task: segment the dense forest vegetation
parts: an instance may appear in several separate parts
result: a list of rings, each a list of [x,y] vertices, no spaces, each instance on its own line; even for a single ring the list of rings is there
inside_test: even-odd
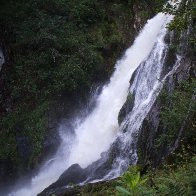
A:
[[[5,56],[5,63],[1,71],[1,75],[0,84],[1,88],[0,101],[0,156],[1,164],[7,167],[7,163],[11,164],[9,169],[11,173],[19,168],[22,171],[27,168],[33,167],[41,155],[44,139],[48,130],[48,115],[52,102],[62,95],[72,98],[75,93],[79,97],[83,92],[88,92],[92,83],[106,81],[108,77],[112,72],[117,58],[119,58],[123,50],[133,41],[135,36],[147,19],[155,13],[160,8],[163,1],[144,1],[128,0],[122,1],[114,0],[112,1],[70,0],[2,0],[0,10],[0,43]],[[138,18],[139,22],[133,27],[134,22]]]

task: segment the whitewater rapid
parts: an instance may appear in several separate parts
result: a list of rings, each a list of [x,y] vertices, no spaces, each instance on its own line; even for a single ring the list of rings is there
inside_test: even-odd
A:
[[[110,146],[114,141],[116,139],[119,128],[118,121],[118,114],[126,99],[128,93],[129,81],[133,73],[137,68],[148,56],[153,48],[154,45],[158,38],[159,32],[169,23],[168,16],[162,13],[158,13],[155,17],[148,21],[139,35],[135,40],[133,44],[125,53],[121,60],[116,63],[114,74],[112,76],[109,83],[105,86],[96,101],[96,105],[94,109],[82,122],[75,126],[74,133],[76,135],[69,133],[61,127],[61,131],[62,143],[57,153],[52,160],[43,166],[38,174],[32,178],[31,183],[18,190],[12,192],[9,196],[34,196],[39,193],[45,188],[57,180],[60,175],[72,164],[77,163],[84,168],[101,157],[101,153],[108,150]]]

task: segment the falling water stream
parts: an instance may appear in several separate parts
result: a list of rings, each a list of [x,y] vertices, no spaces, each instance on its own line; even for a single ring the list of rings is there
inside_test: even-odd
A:
[[[121,60],[117,61],[114,72],[108,84],[104,86],[101,93],[96,100],[96,105],[92,112],[80,123],[74,127],[74,134],[61,128],[60,134],[62,139],[62,143],[53,159],[48,162],[41,168],[37,175],[32,178],[30,184],[23,186],[24,187],[9,194],[11,196],[35,196],[52,183],[56,181],[63,172],[70,166],[75,163],[77,163],[83,168],[84,168],[101,157],[101,153],[108,150],[117,137],[120,137],[122,141],[122,149],[131,142],[125,141],[130,139],[130,137],[126,137],[126,134],[130,135],[132,131],[138,129],[156,97],[158,93],[159,83],[157,79],[160,75],[162,67],[161,62],[164,57],[163,53],[166,46],[163,42],[164,37],[167,31],[165,27],[172,17],[161,13],[160,13],[146,23],[143,29],[135,40],[133,44],[125,53]],[[135,92],[135,103],[132,112],[126,117],[132,120],[123,122],[120,128],[118,124],[118,116],[119,112],[127,98],[129,91],[132,93]],[[125,163],[127,164],[127,160],[120,157],[115,162],[113,169],[105,178],[109,178],[109,176],[115,176],[120,175],[122,169],[121,165]],[[136,76],[131,89],[129,89],[129,81],[133,73],[138,68]],[[129,131],[125,134],[122,135],[120,131],[123,126],[128,126]]]

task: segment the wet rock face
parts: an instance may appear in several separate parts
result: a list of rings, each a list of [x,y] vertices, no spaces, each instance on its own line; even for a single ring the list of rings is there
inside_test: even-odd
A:
[[[156,167],[161,164],[165,157],[169,155],[173,150],[179,146],[174,145],[176,142],[182,134],[181,131],[185,131],[182,129],[185,127],[184,124],[189,123],[183,120],[179,126],[179,129],[176,130],[175,137],[171,138],[168,137],[167,141],[164,145],[160,143],[161,139],[164,135],[169,136],[170,133],[168,133],[169,129],[168,125],[164,123],[165,122],[161,120],[161,114],[163,105],[164,105],[163,101],[160,96],[158,98],[151,109],[149,113],[146,117],[142,125],[138,139],[138,143],[137,147],[138,153],[138,164],[147,165],[151,165],[152,167]],[[179,84],[177,78],[182,78],[186,79],[190,77],[190,73],[189,71],[192,65],[189,63],[182,63],[176,73],[168,78],[165,84],[165,88],[161,91],[163,91],[169,96],[173,94],[175,89]],[[158,140],[159,140],[160,145],[156,145]],[[189,115],[187,110],[187,112],[186,116]]]
[[[31,154],[31,148],[29,143],[29,139],[27,137],[23,136],[19,136],[17,137],[16,137],[18,149],[18,152],[21,158],[25,161],[26,159],[26,162],[29,158]]]
[[[63,195],[74,195],[76,190],[72,188],[67,187],[67,186],[75,184],[84,183],[85,181],[85,184],[91,181],[101,179],[112,170],[114,160],[121,154],[119,145],[120,145],[119,141],[117,139],[112,145],[108,152],[105,152],[101,154],[101,158],[91,164],[86,168],[81,168],[80,165],[76,164],[71,165],[59,178],[57,181],[48,187],[42,192],[38,195],[41,196],[45,196],[54,194],[57,195],[63,193]],[[127,153],[129,152],[125,152],[123,153]]]
[[[133,108],[134,104],[135,96],[134,92],[133,94],[129,93],[127,97],[127,99],[125,103],[121,109],[118,116],[118,120],[119,126],[128,114]]]
[[[137,145],[138,150],[138,152],[137,150],[139,160],[138,161],[139,164],[146,165],[150,163],[148,162],[153,162],[153,166],[157,165],[158,164],[158,160],[160,160],[160,156],[164,155],[163,154],[163,152],[162,152],[158,154],[156,153],[155,148],[154,141],[157,135],[162,134],[160,133],[164,131],[164,127],[160,124],[160,117],[159,119],[160,111],[160,107],[161,107],[159,102],[156,102],[153,106],[151,110],[143,122],[140,133],[138,141],[138,147]]]
[[[49,195],[55,192],[56,193],[60,192],[63,187],[66,186],[79,183],[83,181],[87,178],[88,173],[87,169],[82,169],[78,164],[74,164],[68,168],[59,178],[58,180],[43,191],[42,193],[38,194],[38,196],[42,196]]]
[[[75,184],[80,182],[84,180],[84,178],[85,180],[87,176],[86,172],[87,173],[85,169],[83,169],[78,165],[80,164],[75,164],[73,165],[61,175],[58,181],[58,185],[62,186],[66,184]]]
[[[137,136],[136,141],[138,140],[137,145],[138,164],[146,165],[150,165],[156,167],[164,160],[166,156],[172,152],[178,145],[178,141],[182,134],[183,130],[187,123],[185,118],[178,124],[177,128],[171,137],[171,133],[168,133],[169,129],[172,129],[161,118],[162,109],[165,105],[164,100],[161,99],[161,95],[164,93],[170,99],[172,99],[172,97],[183,81],[190,82],[191,78],[195,78],[195,72],[194,57],[190,55],[190,47],[188,43],[189,31],[186,31],[181,34],[180,39],[176,34],[176,32],[171,32],[166,35],[164,40],[168,47],[164,56],[164,65],[159,79],[161,80],[169,73],[170,73],[166,80],[163,88],[153,105],[151,109],[145,118],[140,129],[139,135]],[[133,108],[134,100],[129,99],[129,95],[126,101],[121,110],[119,114],[119,124],[123,123],[122,122]],[[134,80],[137,70],[136,70],[133,75],[130,81],[130,87]],[[181,59],[179,64],[174,68],[175,64],[177,61],[179,55]],[[169,108],[171,100],[169,100],[166,104]],[[164,145],[162,139],[167,140]],[[188,111],[184,116],[189,116]],[[126,126],[124,128],[123,132],[126,132]],[[170,139],[164,139],[168,137]],[[172,71],[170,74],[171,69]]]
[[[2,67],[5,62],[5,60],[3,52],[1,48],[0,49],[0,72],[2,68]]]
[[[52,184],[39,194],[37,195],[40,196],[45,196],[54,194],[67,193],[64,195],[73,195],[74,191],[72,188],[67,187],[67,186],[81,183],[86,182],[86,183],[93,180],[101,178],[111,169],[111,165],[113,165],[109,162],[114,160],[113,159],[112,155],[110,156],[106,153],[107,154],[103,154],[101,159],[93,163],[86,168],[81,168],[79,164],[74,164],[69,167],[59,178],[56,182]]]
[[[13,161],[12,161],[8,159],[6,160],[0,160],[0,186],[1,194],[4,195],[4,192],[3,192],[5,188],[5,185],[8,186],[10,185],[10,177],[12,177],[12,181],[11,182],[15,181],[14,180],[12,174],[13,174],[15,169]]]
[[[168,132],[171,128],[163,121],[161,115],[163,108],[165,104],[169,107],[172,103],[172,97],[174,93],[179,87],[180,83],[184,81],[189,81],[190,83],[191,78],[195,77],[194,68],[195,67],[194,62],[190,56],[189,53],[188,45],[184,41],[185,41],[183,36],[180,41],[180,47],[184,43],[184,48],[182,47],[178,52],[182,55],[182,59],[179,65],[175,70],[175,72],[168,77],[165,82],[163,88],[145,119],[142,124],[138,139],[137,145],[138,163],[139,164],[155,167],[159,166],[168,155],[175,150],[178,146],[178,142],[186,128],[191,120],[191,114],[188,109],[185,115],[187,117],[181,121],[178,125],[175,131],[175,137],[171,138],[168,137],[170,134],[172,134]],[[169,68],[173,63],[174,56],[176,56],[176,50],[170,49],[167,56],[166,55],[165,68],[162,73],[162,77],[169,72],[170,68]],[[165,103],[165,101],[162,97],[163,94],[166,95],[171,103]],[[168,138],[164,146],[163,140],[161,144],[161,139],[164,135]],[[156,141],[160,141],[158,146]],[[186,118],[190,120],[186,121]],[[191,101],[191,99],[187,101]]]

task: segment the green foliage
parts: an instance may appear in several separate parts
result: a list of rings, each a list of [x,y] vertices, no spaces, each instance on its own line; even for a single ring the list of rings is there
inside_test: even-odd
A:
[[[162,194],[167,195],[195,195],[195,192],[196,190],[194,185],[196,181],[196,177],[195,173],[196,169],[196,157],[194,156],[191,161],[190,163],[183,163],[175,170],[174,170],[167,168],[167,172],[166,170],[161,173],[162,174],[158,173],[156,178],[154,178],[154,182],[157,187],[157,194],[160,195]],[[157,176],[160,175],[159,177]]]
[[[195,125],[195,121],[194,116],[191,123],[190,120],[191,116],[195,114],[195,101],[193,98],[196,86],[194,78],[189,78],[189,80],[180,82],[175,89],[168,94],[168,91],[163,90],[159,98],[161,102],[162,106],[161,113],[161,120],[164,127],[164,132],[157,136],[155,143],[157,150],[161,147],[165,149],[165,148],[170,146],[174,142],[178,135],[180,129],[184,121],[187,120],[186,126],[187,127],[183,127],[184,132],[179,143],[180,147],[168,157],[161,167],[157,170],[153,170],[149,169],[144,176],[141,177],[136,167],[131,168],[131,172],[127,171],[121,178],[123,178],[119,181],[119,184],[116,188],[116,195],[176,195],[181,195],[185,196],[190,195],[195,195],[195,183],[196,177],[195,173],[196,165],[195,148],[196,150]],[[139,183],[141,178],[145,179],[145,183]],[[188,112],[189,112],[189,118],[186,120]]]
[[[127,97],[127,101],[130,102],[131,102],[134,97],[133,98],[133,94],[129,93]]]
[[[125,172],[125,173],[118,182],[122,185],[121,186],[117,186],[116,188],[120,195],[138,195],[144,191],[141,188],[142,185],[145,184],[147,179],[142,179],[140,173],[136,167],[130,167],[129,171]]]
[[[39,156],[42,146],[43,140],[45,136],[45,132],[47,127],[47,121],[46,114],[48,107],[48,103],[46,102],[47,103],[43,103],[38,107],[30,111],[24,108],[18,111],[16,111],[5,117],[0,120],[0,124],[1,128],[0,133],[1,134],[0,141],[0,156],[3,160],[4,159],[8,158],[17,162],[19,168],[20,166],[20,162],[22,158],[18,151],[17,140],[17,138],[23,137],[28,138],[29,144],[31,148],[31,157],[29,153],[28,157],[29,156],[28,164],[32,164],[34,159]]]
[[[75,187],[78,191],[78,195],[90,196],[93,195],[111,195],[124,196],[128,195],[143,196],[161,196],[172,195],[180,196],[178,195],[186,196],[190,196],[195,195],[196,191],[196,186],[195,188],[196,180],[196,155],[189,152],[189,148],[179,152],[175,152],[171,158],[171,164],[164,162],[161,168],[155,170],[150,167],[142,176],[140,173],[141,167],[137,166],[130,166],[128,170],[120,178],[109,181],[92,184],[87,184],[82,187]],[[180,161],[176,161],[179,155],[186,156],[188,153],[188,159],[181,159]]]
[[[97,75],[108,74],[108,69],[103,70],[104,59],[104,55],[101,50],[108,50],[111,54],[107,57],[109,62],[113,64],[118,54],[122,49],[119,44],[123,45],[127,42],[124,38],[127,32],[127,28],[128,24],[127,19],[132,17],[132,13],[127,10],[126,2],[120,3],[105,3],[101,1],[93,1],[85,0],[81,1],[73,0],[75,1],[60,0],[56,1],[52,0],[47,0],[35,1],[31,0],[17,1],[10,0],[4,3],[0,10],[2,32],[7,34],[9,46],[8,46],[11,51],[12,59],[12,67],[8,70],[6,83],[9,91],[14,102],[20,105],[20,102],[26,103],[30,100],[36,103],[41,99],[45,100],[64,90],[72,92],[84,87],[87,88]],[[113,10],[108,13],[107,6]]]
[[[72,93],[82,89],[88,89],[93,80],[102,79],[110,74],[115,61],[122,49],[119,45],[126,45],[126,40],[124,38],[127,33],[128,18],[132,18],[132,13],[126,8],[126,2],[116,3],[118,9],[108,12],[108,9],[114,7],[114,3],[110,2],[83,0],[82,1],[74,0],[3,0],[0,9],[0,34],[5,40],[10,57],[9,65],[6,69],[4,84],[7,94],[1,94],[0,101],[2,107],[0,124],[1,128],[0,132],[1,136],[0,143],[0,159],[10,159],[15,160],[19,157],[17,147],[17,140],[18,134],[29,138],[29,144],[32,149],[32,159],[41,153],[43,139],[47,129],[46,116],[46,107],[42,111],[42,105],[45,105],[61,93]],[[9,98],[10,109],[7,113],[5,100]],[[103,51],[107,51],[107,59]]]
[[[131,168],[131,172],[129,171],[128,171],[122,176],[120,181],[118,181],[121,186],[117,186],[116,189],[116,195],[138,195],[136,196],[143,195],[172,195],[176,196],[183,195],[181,196],[195,195],[196,191],[195,185],[196,181],[196,158],[194,155],[193,158],[188,163],[186,162],[181,162],[179,165],[179,162],[176,169],[172,169],[170,166],[166,166],[165,169],[158,169],[160,170],[154,172],[152,171],[148,171],[148,172],[145,176],[141,177],[139,173],[135,167]],[[142,177],[145,180],[141,180]]]
[[[172,30],[176,30],[181,31],[185,29],[187,29],[190,24],[190,19],[191,17],[194,18],[196,17],[196,13],[195,8],[196,8],[196,4],[193,0],[193,2],[190,1],[189,3],[187,0],[184,0],[180,3],[176,4],[176,6],[172,6],[168,3],[164,10],[166,13],[173,14],[175,16],[173,20],[169,25],[169,29]],[[179,9],[178,6],[178,4],[179,5]]]
[[[193,100],[192,101],[192,96],[194,92],[196,84],[195,85],[195,80],[194,78],[190,81],[182,81],[179,85],[170,96],[167,92],[163,90],[159,98],[162,102],[161,117],[162,124],[163,124],[166,131],[164,132],[156,138],[155,142],[155,146],[158,148],[161,146],[169,145],[172,141],[173,142],[176,137],[181,126],[186,117],[188,110],[191,110],[191,112],[195,112],[195,104]],[[191,103],[191,108],[190,106]]]
[[[176,40],[179,40],[182,35],[182,33],[189,32],[190,35],[187,37],[186,38],[188,42],[189,46],[189,54],[192,56],[194,56],[196,51],[196,40],[195,33],[196,27],[195,23],[196,15],[196,5],[195,1],[191,0],[190,1],[186,0],[182,0],[178,8],[176,7],[178,6],[173,7],[168,4],[167,5],[164,10],[166,14],[167,13],[172,14],[174,15],[174,19],[170,22],[168,26],[169,30],[174,30],[177,37],[176,36]],[[179,46],[180,47],[179,45],[177,48],[177,50]]]

